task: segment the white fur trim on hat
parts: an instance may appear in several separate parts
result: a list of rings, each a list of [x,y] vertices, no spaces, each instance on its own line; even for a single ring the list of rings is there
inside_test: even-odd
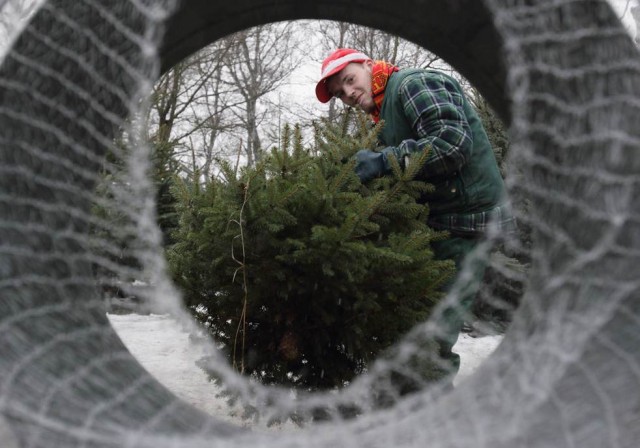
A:
[[[350,62],[361,60],[370,60],[371,58],[367,56],[363,53],[352,53],[341,57],[332,61],[325,67],[321,74],[321,78],[323,79],[329,75],[335,68]]]

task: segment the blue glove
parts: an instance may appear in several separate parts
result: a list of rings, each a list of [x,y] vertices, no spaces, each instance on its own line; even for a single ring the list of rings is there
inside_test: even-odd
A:
[[[363,183],[367,182],[377,177],[381,177],[391,171],[386,152],[375,152],[364,149],[358,151],[355,156],[356,160],[355,172]]]

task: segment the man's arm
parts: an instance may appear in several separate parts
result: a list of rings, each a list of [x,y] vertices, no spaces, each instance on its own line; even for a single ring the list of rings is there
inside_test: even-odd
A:
[[[398,160],[403,160],[405,156],[421,151],[428,145],[432,148],[423,170],[425,178],[442,177],[459,170],[470,157],[473,146],[472,133],[464,111],[464,96],[458,84],[446,75],[432,72],[422,72],[406,79],[400,87],[400,97],[403,103],[404,112],[415,133],[420,138],[403,140],[397,147],[385,148],[385,152],[395,154]]]

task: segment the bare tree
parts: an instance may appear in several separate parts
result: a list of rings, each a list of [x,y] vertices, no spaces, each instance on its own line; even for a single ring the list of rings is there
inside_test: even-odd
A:
[[[296,26],[291,22],[260,26],[234,34],[228,39],[229,45],[226,62],[229,79],[227,83],[236,89],[243,102],[234,111],[235,116],[242,125],[246,137],[244,141],[244,151],[250,166],[260,159],[261,147],[260,127],[271,114],[267,107],[266,96],[285,84],[289,75],[300,63],[296,49],[298,45],[294,31]]]
[[[201,100],[192,103],[192,115],[191,128],[196,141],[199,141],[198,152],[193,141],[194,139],[190,138],[193,160],[199,159],[201,161],[200,172],[205,178],[213,175],[213,166],[216,159],[222,156],[229,156],[229,148],[217,145],[221,139],[225,141],[224,136],[238,127],[230,117],[229,110],[237,104],[230,98],[232,94],[222,82],[221,59],[208,58],[206,63],[201,64],[198,68],[202,76],[206,76],[210,73],[214,73],[210,81],[203,86],[204,91]],[[228,48],[225,46],[225,53]]]
[[[217,146],[220,136],[228,131],[232,131],[240,127],[230,119],[230,110],[242,103],[228,83],[223,83],[224,61],[229,50],[228,42],[221,40],[207,47],[174,66],[160,78],[154,87],[150,119],[152,132],[150,139],[156,147],[169,147],[172,158],[181,163],[182,170],[193,175],[197,170],[200,175],[208,176],[212,174],[212,166],[215,158],[226,150]]]

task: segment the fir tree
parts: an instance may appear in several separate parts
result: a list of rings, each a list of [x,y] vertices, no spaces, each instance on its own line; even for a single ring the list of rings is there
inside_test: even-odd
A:
[[[152,143],[152,170],[151,175],[156,191],[156,195],[155,199],[158,224],[163,236],[163,245],[166,246],[172,244],[171,236],[178,225],[178,217],[175,209],[176,201],[172,193],[172,187],[175,181],[177,174],[176,162],[174,160],[174,149],[172,143],[162,142]]]
[[[361,116],[356,133],[348,133],[348,116],[340,126],[317,126],[315,144],[305,147],[298,129],[286,128],[281,148],[275,148],[254,168],[246,168],[237,174],[224,164],[221,178],[211,179],[205,184],[183,182],[175,192],[179,200],[180,224],[168,257],[176,282],[183,290],[187,306],[208,311],[195,314],[205,321],[218,342],[222,343],[233,367],[266,383],[286,384],[307,389],[342,387],[418,322],[425,320],[441,295],[439,288],[453,275],[454,267],[450,261],[435,261],[429,243],[447,235],[425,226],[428,209],[414,200],[431,186],[412,179],[425,161],[427,152],[413,158],[404,173],[394,159],[392,175],[363,186],[355,174],[353,156],[359,148],[374,147],[379,126],[370,129]]]

